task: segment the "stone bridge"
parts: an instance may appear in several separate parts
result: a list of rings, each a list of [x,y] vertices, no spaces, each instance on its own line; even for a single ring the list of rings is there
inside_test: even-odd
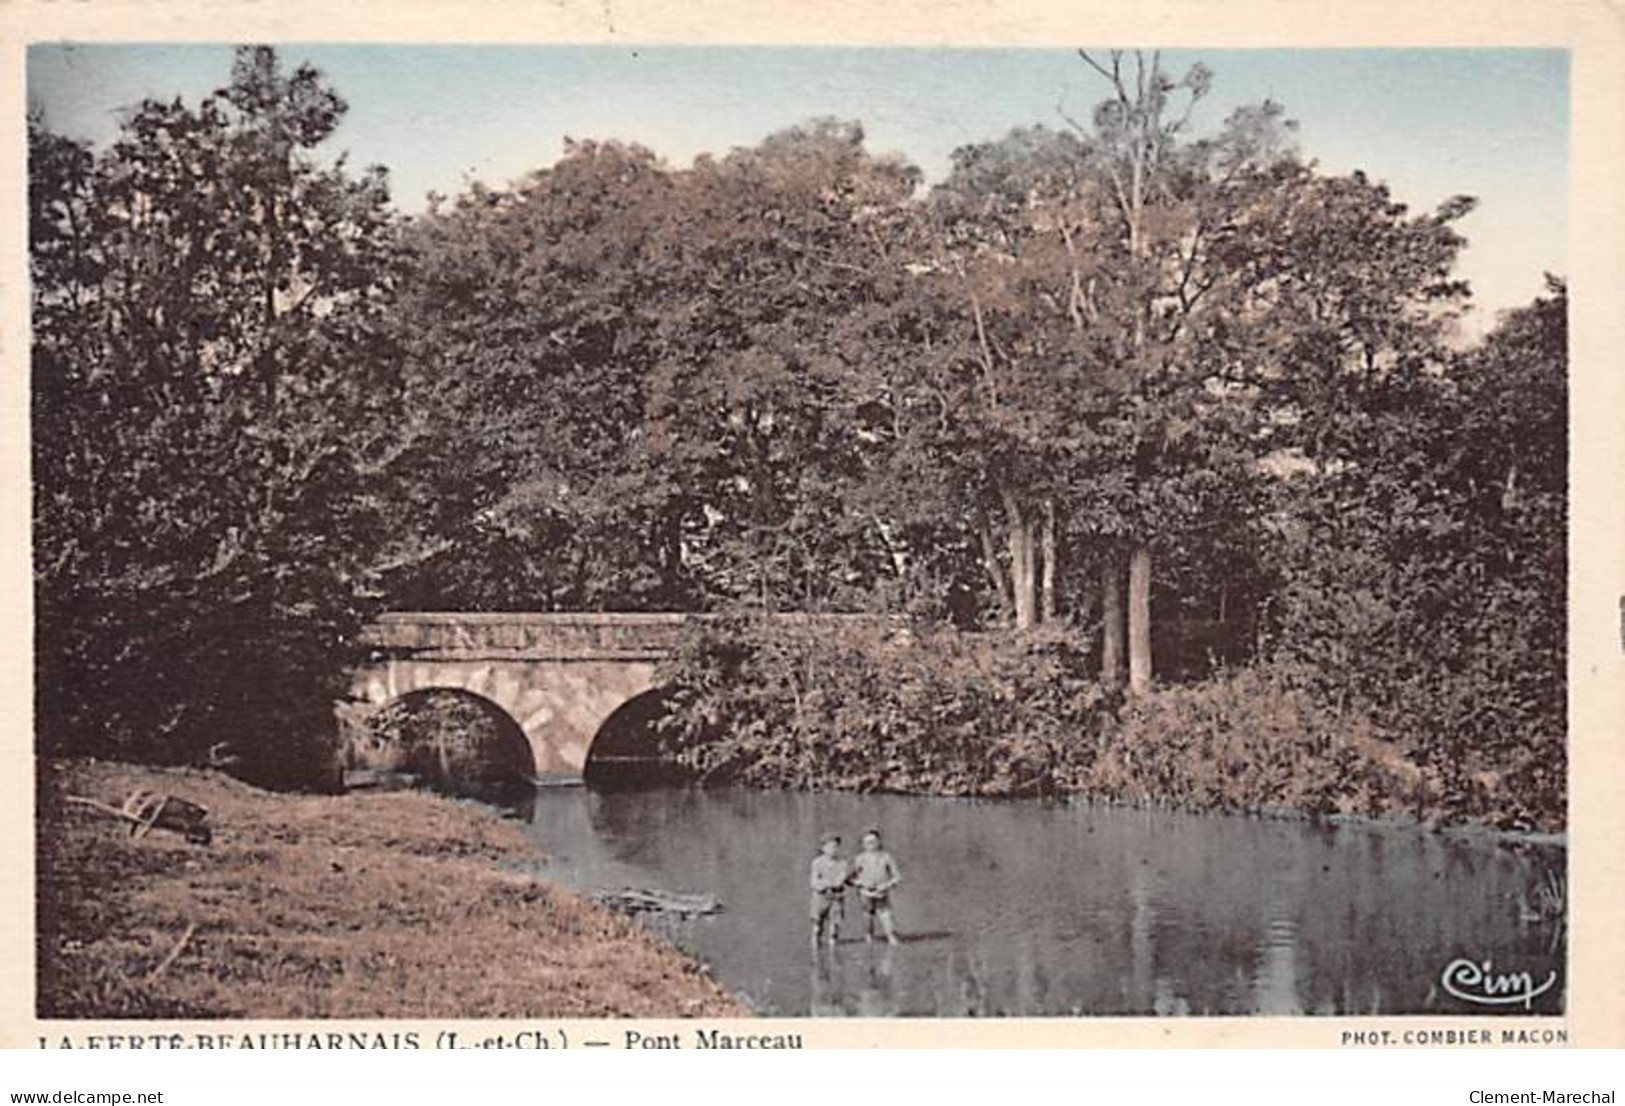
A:
[[[363,632],[371,657],[352,674],[352,695],[367,713],[411,694],[435,690],[454,690],[477,696],[512,719],[527,740],[536,775],[581,774],[593,742],[615,715],[658,689],[658,666],[676,647],[686,623],[709,616],[668,613],[514,613],[402,612],[382,615]],[[788,615],[774,618],[830,622],[881,621],[871,615]]]

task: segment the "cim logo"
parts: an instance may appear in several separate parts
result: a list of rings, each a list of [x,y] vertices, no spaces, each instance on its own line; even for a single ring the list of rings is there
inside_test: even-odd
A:
[[[1522,1005],[1527,1010],[1531,1009],[1534,999],[1552,989],[1558,979],[1556,969],[1550,971],[1545,980],[1537,984],[1532,974],[1526,971],[1496,972],[1492,960],[1475,961],[1467,958],[1458,958],[1448,963],[1441,977],[1441,986],[1452,996],[1470,1004],[1486,1006]]]

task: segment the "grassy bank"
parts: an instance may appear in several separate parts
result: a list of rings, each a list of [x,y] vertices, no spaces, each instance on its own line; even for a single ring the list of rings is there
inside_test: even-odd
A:
[[[38,1011],[42,1017],[157,1018],[507,1018],[529,1016],[731,1016],[745,1011],[701,969],[629,922],[561,889],[512,871],[536,855],[520,829],[473,805],[412,793],[319,797],[265,793],[218,773],[85,761],[51,762],[39,764]],[[214,842],[201,847],[159,830],[135,840],[107,814],[64,800],[74,794],[117,805],[136,787],[162,791],[209,808]]]

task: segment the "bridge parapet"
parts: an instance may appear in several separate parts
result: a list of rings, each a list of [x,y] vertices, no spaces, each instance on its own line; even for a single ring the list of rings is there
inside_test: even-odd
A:
[[[383,653],[405,653],[427,659],[442,657],[463,660],[491,657],[514,660],[647,660],[664,658],[676,647],[688,616],[674,613],[548,613],[392,612],[380,616],[362,632],[362,642]]]
[[[685,625],[727,616],[657,612],[650,613],[418,612],[391,612],[381,615],[362,632],[362,642],[380,654],[408,655],[422,659],[589,660],[647,661],[664,659],[678,647]],[[894,621],[885,615],[786,613],[769,616],[783,622],[884,625]]]
[[[659,686],[659,664],[679,646],[686,625],[730,616],[663,613],[391,612],[380,616],[361,633],[372,655],[352,673],[352,698],[368,712],[415,693],[432,690],[468,692],[490,702],[513,718],[529,743],[537,773],[581,773],[595,737],[618,708]],[[902,621],[884,616],[788,613],[766,616],[776,621],[798,625],[903,627]]]

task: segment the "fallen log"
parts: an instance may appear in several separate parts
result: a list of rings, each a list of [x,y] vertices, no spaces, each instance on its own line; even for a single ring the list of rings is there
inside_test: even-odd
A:
[[[674,914],[686,917],[719,913],[724,907],[714,896],[703,894],[685,894],[652,889],[624,888],[616,891],[599,891],[588,896],[593,902],[626,914],[655,913]]]
[[[66,801],[91,808],[122,820],[130,825],[130,835],[135,838],[143,837],[154,828],[182,834],[189,843],[206,845],[212,842],[212,830],[207,823],[208,811],[202,806],[174,796],[139,789],[130,793],[120,808],[88,797],[68,795]]]

